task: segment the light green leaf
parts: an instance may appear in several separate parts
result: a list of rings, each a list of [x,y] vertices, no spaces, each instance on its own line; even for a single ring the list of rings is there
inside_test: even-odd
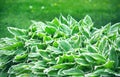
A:
[[[51,67],[57,69],[68,68],[73,67],[74,63],[64,63],[60,64],[57,64]]]
[[[105,68],[106,69],[113,69],[114,67],[114,61],[112,61],[108,60],[105,64],[97,66],[95,66],[95,69]]]
[[[38,38],[42,38],[46,36],[46,34],[44,33],[38,32],[37,34]]]
[[[59,46],[66,52],[72,49],[71,45],[67,42],[67,41],[63,40],[59,42]]]
[[[87,59],[81,58],[75,58],[75,62],[79,64],[81,65],[79,66],[90,66],[89,62],[87,61],[85,60]]]
[[[11,45],[7,45],[0,49],[7,50],[14,50],[18,48],[22,48],[23,47],[23,43],[21,42],[17,42]]]
[[[39,50],[40,55],[43,59],[43,60],[47,61],[51,61],[50,54],[50,53],[45,50]]]
[[[118,31],[118,30],[120,27],[120,23],[115,23],[117,24],[112,25],[111,29],[111,33],[114,32]]]
[[[21,64],[14,65],[11,67],[10,68],[8,71],[9,74],[13,74],[18,75],[25,73],[30,73],[31,71],[31,66],[25,63],[19,63]]]
[[[40,57],[40,54],[38,53],[29,53],[28,57],[32,57],[30,58],[36,57]]]
[[[62,23],[59,29],[61,29],[59,30],[67,34],[68,35],[72,34],[71,33],[71,30],[70,29],[67,25],[63,24]]]
[[[103,27],[103,33],[104,35],[108,35],[110,31],[111,25],[111,23],[109,23]]]
[[[109,60],[114,61],[114,67],[116,68],[117,67],[119,62],[118,57],[118,55],[114,47],[112,46],[111,45],[109,56]]]
[[[8,55],[6,56],[13,55],[14,55],[16,51],[14,50],[15,51],[11,50],[0,50],[0,54],[1,53],[0,55]]]
[[[64,53],[57,48],[50,46],[49,47],[48,45],[47,50],[51,52],[51,54],[61,54]]]
[[[27,34],[27,31],[25,29],[21,29],[12,27],[8,27],[8,31],[15,36],[22,36]]]
[[[68,22],[67,19],[62,15],[60,15],[59,19],[61,23],[66,24],[67,26]]]
[[[89,29],[83,28],[82,29],[82,34],[88,38],[89,38],[91,33],[87,30]]]
[[[86,25],[89,26],[93,26],[93,23],[91,17],[88,15],[86,15],[83,20]]]
[[[54,35],[53,37],[56,38],[61,38],[66,37],[66,34],[65,33],[61,31],[57,31]]]
[[[64,75],[75,76],[84,76],[84,72],[78,68],[69,68],[71,69],[64,70],[62,71]]]
[[[86,15],[83,20],[81,20],[79,21],[80,25],[84,27],[89,29],[90,30],[92,28],[93,24],[91,17],[88,15]]]
[[[59,56],[57,59],[57,64],[66,63],[70,63],[74,62],[74,56],[72,55],[63,54],[63,56]]]
[[[56,27],[60,26],[60,20],[59,22],[58,18],[54,18],[51,23],[55,24]]]
[[[43,38],[43,42],[47,44],[50,43],[54,42],[53,41],[53,39],[49,36],[44,36]]]
[[[40,22],[37,22],[33,20],[30,22],[34,23],[30,26],[30,30],[33,30],[31,29],[35,27],[33,27],[34,25],[37,30],[36,32],[44,32],[46,25],[45,23],[38,21]]]
[[[68,22],[68,26],[70,26],[76,24],[77,22],[72,16],[68,15],[67,18]]]
[[[107,39],[108,38],[104,37],[99,41],[98,47],[100,51],[100,52],[104,53],[105,48],[107,44]]]
[[[21,74],[15,77],[31,77],[36,76],[34,74],[30,73],[25,73]]]
[[[16,55],[13,60],[13,62],[19,62],[24,61],[27,57],[29,55],[25,54],[18,54],[20,55]]]
[[[94,53],[98,53],[98,52],[97,48],[91,45],[88,45],[87,47],[88,51]]]

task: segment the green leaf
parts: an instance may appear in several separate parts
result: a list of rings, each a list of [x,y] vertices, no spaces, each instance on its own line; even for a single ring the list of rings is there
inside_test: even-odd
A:
[[[58,45],[59,45],[57,41],[54,41],[53,44],[54,47],[58,47]]]
[[[70,26],[76,24],[77,22],[72,16],[68,15],[67,18],[68,22],[68,26]]]
[[[111,33],[114,32],[118,31],[118,30],[120,27],[120,23],[115,23],[117,24],[112,25],[111,29]]]
[[[40,54],[38,53],[29,53],[28,57],[34,58],[35,57],[40,57]]]
[[[114,67],[114,61],[112,61],[108,60],[105,64],[94,67],[97,69],[99,69],[102,68],[100,69],[104,68],[109,69],[113,69]]]
[[[91,33],[87,30],[89,29],[83,28],[82,29],[82,34],[88,38],[89,38]]]
[[[88,15],[86,15],[83,20],[86,25],[92,26],[93,24],[91,17]]]
[[[107,44],[107,39],[108,38],[104,37],[99,41],[98,47],[101,53],[102,51],[104,53],[105,48]]]
[[[12,57],[10,56],[0,55],[0,70],[4,70],[5,70],[5,69],[12,60]],[[1,71],[1,72],[2,72],[3,71]]]
[[[95,63],[95,59],[89,54],[90,55],[86,54],[88,55],[84,54],[81,56],[84,56],[85,60],[90,63],[94,64]]]
[[[91,36],[90,43],[93,44],[94,44],[99,41],[101,37],[99,33],[93,33]]]
[[[11,45],[7,45],[0,49],[7,50],[14,50],[18,48],[22,48],[23,47],[23,43],[21,42],[17,42]]]
[[[50,26],[46,26],[45,31],[46,32],[49,34],[54,35],[56,31],[56,29],[54,27]]]
[[[15,36],[22,36],[27,34],[27,31],[25,29],[21,29],[12,27],[8,27],[8,31]]]
[[[116,39],[116,44],[119,50],[120,48],[120,37]]]
[[[33,20],[31,21],[32,23],[33,24],[29,27],[31,31],[32,27],[33,29],[35,25],[36,30],[37,28],[36,32],[44,32],[46,25],[45,23],[38,21],[40,22],[37,22]]]
[[[46,49],[47,48],[47,44],[43,43],[39,43],[41,44],[37,44],[38,49]]]
[[[56,38],[61,38],[66,37],[66,34],[65,33],[61,31],[57,31],[53,37]]]
[[[69,68],[71,69],[64,70],[62,71],[64,75],[75,76],[84,76],[84,72],[78,68]]]
[[[67,42],[67,41],[63,40],[59,42],[59,46],[66,52],[72,49],[71,45]]]
[[[82,66],[90,66],[90,65],[88,61],[85,60],[87,59],[81,58],[75,58],[75,62],[81,65]]]
[[[93,73],[96,74],[98,76],[102,76],[105,77],[103,76],[108,77],[119,77],[120,75],[120,74],[118,74],[115,72],[109,69],[100,69],[98,70],[97,70]]]
[[[67,25],[63,24],[62,23],[59,29],[61,29],[59,30],[67,34],[68,35],[72,34],[71,33],[71,30],[70,29]]]
[[[118,57],[118,55],[114,47],[112,46],[111,45],[109,56],[109,60],[114,61],[114,67],[116,68],[117,67],[119,62]]]
[[[104,67],[110,69],[108,68],[113,68],[114,64],[114,62],[112,61],[108,61],[103,65]]]
[[[73,35],[75,36],[71,36],[70,43],[71,44],[73,48],[77,48],[81,47],[82,38],[80,34],[80,36],[78,35]]]
[[[60,20],[59,22],[58,18],[54,18],[51,23],[55,24],[57,28],[59,25],[60,27]]]
[[[15,77],[31,77],[36,76],[34,74],[30,73],[25,73],[21,74]]]
[[[91,45],[87,45],[89,46],[87,48],[89,52],[96,53],[98,52],[97,48]]]
[[[48,72],[48,76],[51,77],[56,77],[54,76],[60,77],[58,75],[58,71],[56,70],[52,70]]]
[[[15,54],[16,51],[10,50],[0,50],[1,55],[7,55],[7,56]]]
[[[108,38],[111,40],[116,40],[117,36],[117,33],[114,33],[114,32],[110,34],[109,33]]]
[[[32,73],[34,73],[36,75],[40,75],[44,76],[45,74],[43,71],[47,68],[40,66],[40,63],[39,65],[35,64],[36,65],[32,67]]]
[[[60,64],[57,64],[51,67],[57,69],[68,68],[73,67],[74,63],[64,63]]]
[[[104,26],[103,33],[104,35],[108,35],[110,31],[111,25],[111,23],[108,23],[108,24]]]
[[[53,41],[53,39],[49,36],[44,36],[43,38],[43,42],[47,44],[50,43],[54,42]]]
[[[51,52],[51,54],[59,54],[59,55],[63,53],[62,51],[61,51],[57,48],[50,46],[49,47],[48,45],[47,50]]]
[[[66,63],[70,63],[74,62],[74,58],[73,55],[71,55],[63,54],[63,56],[59,56],[57,59],[57,64]]]
[[[99,70],[95,70],[93,73],[96,75],[98,76],[96,77],[100,77],[100,75],[108,74],[104,72],[106,70],[104,69],[97,69]]]
[[[29,55],[25,54],[18,54],[20,55],[16,55],[13,60],[13,62],[19,62],[24,61],[27,57]]]
[[[72,35],[78,33],[79,33],[79,27],[78,26],[74,26],[72,30]]]
[[[103,56],[103,55],[96,53],[90,55],[93,57],[97,62],[98,60],[98,63],[105,63],[106,60]]]
[[[38,32],[37,34],[38,38],[42,38],[46,36],[46,34],[44,33]]]
[[[43,59],[43,60],[47,61],[51,61],[50,54],[50,53],[45,50],[39,50],[40,55]]]
[[[25,73],[30,73],[31,71],[31,66],[27,64],[23,63],[19,63],[21,64],[14,65],[11,67],[10,68],[8,71],[9,74],[13,74],[18,75]]]
[[[59,19],[61,23],[66,24],[67,26],[68,22],[67,19],[62,15],[60,15]]]
[[[106,60],[105,59],[101,54],[95,53],[86,53],[82,54],[88,62],[92,63],[95,64],[93,63],[98,64],[105,63]]]
[[[88,15],[86,15],[83,20],[81,20],[79,21],[80,25],[84,27],[89,29],[90,30],[92,28],[93,24],[91,17]]]
[[[82,19],[78,22],[73,18],[69,14],[66,18],[61,15],[60,19],[56,18],[55,18],[50,22],[45,23],[41,22],[32,21],[32,22],[31,26],[27,29],[21,29],[12,27],[8,27],[9,32],[15,36],[12,38],[1,38],[0,41],[0,71],[2,75],[4,71],[5,72],[8,71],[8,73],[7,73],[9,77],[120,77],[120,61],[120,43],[120,23],[115,24],[111,26],[111,24],[110,23],[98,29],[98,28],[93,27],[93,23],[91,18],[87,15]]]

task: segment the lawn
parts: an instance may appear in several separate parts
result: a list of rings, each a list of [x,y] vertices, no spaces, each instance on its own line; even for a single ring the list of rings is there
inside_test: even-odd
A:
[[[8,33],[7,28],[7,26],[12,26],[22,28],[28,28],[30,26],[31,22],[30,20],[43,21],[49,21],[53,19],[55,17],[59,17],[60,15],[61,14],[65,16],[69,15],[68,14],[72,16],[78,21],[82,18],[87,14],[91,16],[93,20],[96,27],[100,28],[100,26],[102,26],[110,22],[113,24],[120,21],[120,4],[119,0],[28,0],[30,1],[26,0],[0,0],[0,37],[12,36]]]

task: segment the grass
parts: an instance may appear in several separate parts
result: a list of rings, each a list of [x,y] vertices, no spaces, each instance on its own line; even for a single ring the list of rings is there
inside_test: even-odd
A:
[[[119,19],[120,17],[120,4],[119,0],[68,0],[70,1],[66,0],[28,0],[30,1],[26,0],[1,0],[0,3],[0,37],[12,36],[8,33],[8,32],[6,28],[8,26],[12,26],[22,28],[29,28],[27,27],[31,24],[30,20],[43,21],[50,21],[55,17],[59,17],[61,13],[62,14],[65,16],[67,16],[69,14],[75,18],[76,20],[80,20],[82,18],[87,14],[91,16],[95,24],[95,26],[99,28],[101,26],[106,24],[110,22],[113,24],[120,21]]]

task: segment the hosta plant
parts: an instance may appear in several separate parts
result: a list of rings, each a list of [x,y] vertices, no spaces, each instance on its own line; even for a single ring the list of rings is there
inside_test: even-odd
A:
[[[78,22],[70,16],[65,17],[63,16],[58,17],[60,18],[55,18],[50,22],[45,22],[47,23],[32,21],[32,23],[28,29],[21,29],[12,27],[8,27],[8,31],[13,35],[13,38],[8,38],[8,37],[0,39],[0,69],[1,73],[3,72],[7,72],[9,77],[119,77],[120,75],[120,23],[115,23],[117,24],[111,25],[110,23],[104,26],[99,29],[94,27],[94,24],[91,19],[90,16],[86,15],[85,17]]]

